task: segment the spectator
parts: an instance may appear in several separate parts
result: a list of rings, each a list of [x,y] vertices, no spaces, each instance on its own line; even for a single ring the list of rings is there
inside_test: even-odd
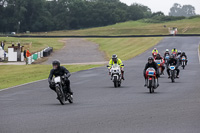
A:
[[[30,57],[31,56],[31,52],[30,54],[29,49],[27,49],[26,52],[26,58]]]
[[[28,64],[28,57],[30,57],[31,56],[31,52],[30,54],[29,49],[27,49],[26,52],[26,64]]]
[[[5,44],[3,40],[1,43],[2,50],[3,49],[4,51]]]
[[[24,60],[27,64],[26,52],[26,51],[25,49],[23,53],[24,59]]]

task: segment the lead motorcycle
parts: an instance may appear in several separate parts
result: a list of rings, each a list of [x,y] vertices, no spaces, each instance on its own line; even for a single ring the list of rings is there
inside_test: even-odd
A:
[[[156,72],[154,68],[148,68],[146,71],[146,77],[147,81],[146,79],[147,84],[146,82],[147,88],[148,88],[150,93],[154,93],[154,91],[158,86],[158,80],[156,76]]]
[[[110,68],[111,80],[113,81],[114,85],[115,88],[120,87],[121,87],[122,79],[122,77],[120,65],[116,64],[112,65],[112,67]],[[109,65],[106,67],[111,67]],[[123,64],[122,66],[124,66]]]
[[[176,68],[175,66],[169,66],[170,72],[170,76],[172,83],[174,83],[176,78],[177,73]]]
[[[67,91],[63,89],[64,83],[64,79],[63,81],[64,77],[63,75],[63,77],[59,76],[54,78],[53,79],[54,84],[55,82],[56,91],[58,98],[58,99],[62,105],[64,105],[68,102],[67,101],[70,103],[73,103],[73,96],[72,98],[71,94],[65,92]]]

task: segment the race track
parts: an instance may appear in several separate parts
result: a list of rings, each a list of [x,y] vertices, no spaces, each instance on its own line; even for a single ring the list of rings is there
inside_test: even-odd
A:
[[[149,55],[151,55],[151,49],[131,60],[124,62],[125,66],[125,80],[123,83],[121,88],[114,88],[109,76],[106,67],[97,68],[90,70],[74,73],[71,78],[72,85],[75,95],[74,97],[75,103],[71,105],[69,104],[62,107],[56,99],[56,94],[48,88],[47,80],[3,91],[0,92],[0,133],[134,133],[200,133],[200,68],[198,56],[198,45],[200,41],[199,37],[166,37],[156,46],[161,53],[164,53],[166,48],[171,49],[175,47],[187,53],[189,60],[189,64],[184,71],[181,67],[180,79],[176,79],[176,83],[171,83],[170,79],[168,79],[167,75],[160,77],[160,87],[157,89],[155,94],[149,94],[147,88],[144,88],[143,69]]]

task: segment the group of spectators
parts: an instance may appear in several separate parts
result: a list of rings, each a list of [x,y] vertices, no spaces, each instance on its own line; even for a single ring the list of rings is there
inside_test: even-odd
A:
[[[24,49],[24,60],[26,63],[27,65],[28,63],[28,62],[27,58],[31,56],[32,55],[29,50],[30,49],[26,49],[25,51]],[[5,41],[1,41],[0,46],[4,51],[5,48]],[[14,46],[13,42],[12,45],[13,46]],[[20,43],[17,44],[20,45]]]

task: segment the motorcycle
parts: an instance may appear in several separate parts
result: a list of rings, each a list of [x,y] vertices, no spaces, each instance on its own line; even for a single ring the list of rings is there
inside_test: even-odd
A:
[[[165,57],[165,64],[167,65],[168,62],[170,57],[171,56],[167,55]]]
[[[185,69],[186,63],[186,57],[183,56],[181,59],[181,64],[183,69]]]
[[[112,66],[110,70],[111,78],[112,82],[113,80],[114,86],[115,88],[120,87],[121,87],[122,79],[122,77],[120,65],[116,64],[112,65]],[[109,67],[111,66],[106,66]]]
[[[147,81],[146,79],[147,84],[146,82],[147,88],[148,88],[150,93],[154,93],[154,91],[158,86],[158,80],[156,76],[156,72],[154,68],[148,68],[146,71],[146,77]]]
[[[175,81],[176,76],[177,74],[176,67],[174,66],[169,66],[170,71],[170,75],[172,83],[176,82]]]
[[[172,55],[176,55],[174,56],[177,57],[177,52],[172,52]]]
[[[67,101],[70,103],[73,103],[73,98],[70,94],[66,94],[65,90],[63,89],[64,83],[63,78],[65,77],[57,76],[59,77],[55,77],[53,80],[54,84],[55,82],[56,91],[58,98],[58,99],[62,105],[64,105],[68,102]]]
[[[162,72],[162,60],[155,60],[155,63],[157,63],[159,71],[159,75],[160,75],[164,74]]]

